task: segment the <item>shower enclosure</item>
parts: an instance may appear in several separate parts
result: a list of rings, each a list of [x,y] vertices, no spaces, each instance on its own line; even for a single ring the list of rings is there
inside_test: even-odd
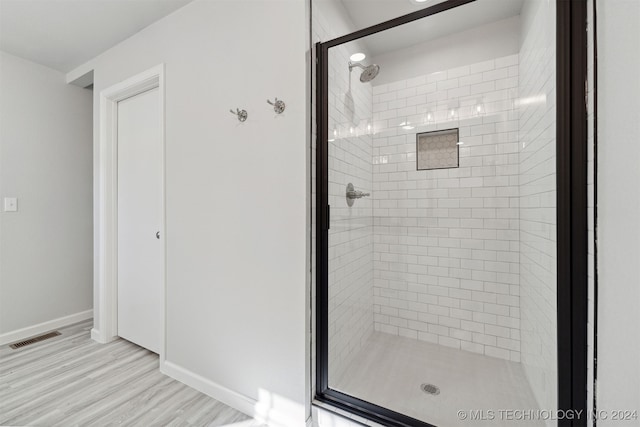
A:
[[[557,418],[558,410],[580,411],[586,409],[586,171],[584,114],[584,4],[580,1],[514,0],[452,0],[317,44],[317,92],[316,315],[316,399],[385,425],[408,426],[508,425],[515,421],[527,426],[584,425],[586,418]]]

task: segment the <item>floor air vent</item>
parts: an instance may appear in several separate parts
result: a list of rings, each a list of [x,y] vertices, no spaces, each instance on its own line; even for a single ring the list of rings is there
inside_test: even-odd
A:
[[[15,349],[21,348],[28,345],[38,342],[61,335],[61,333],[57,331],[52,331],[54,332],[49,332],[49,333],[38,336],[19,342],[10,345],[10,348]]]
[[[440,394],[440,389],[436,386],[432,384],[427,384],[425,383],[420,386],[423,392],[428,393],[426,394],[436,395]]]

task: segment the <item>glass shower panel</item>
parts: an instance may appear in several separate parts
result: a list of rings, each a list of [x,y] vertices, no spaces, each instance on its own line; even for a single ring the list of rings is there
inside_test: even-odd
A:
[[[541,0],[480,0],[329,49],[328,198],[330,209],[328,276],[328,388],[436,426],[501,425],[517,420],[526,425],[555,425],[555,421],[542,419],[557,406],[555,170],[555,5]],[[351,60],[355,53],[365,53],[365,59]]]
[[[329,321],[328,330],[331,338],[329,345],[329,377],[342,378],[353,359],[353,355],[360,351],[373,332],[373,224],[371,191],[372,187],[373,126],[372,121],[373,92],[371,83],[362,83],[359,79],[361,68],[351,66],[350,57],[356,53],[366,53],[362,45],[354,42],[331,49],[329,57],[329,95],[328,198],[331,209],[331,225],[329,231],[329,307]],[[347,197],[348,187],[352,193],[353,198]],[[369,195],[357,198],[361,194]]]

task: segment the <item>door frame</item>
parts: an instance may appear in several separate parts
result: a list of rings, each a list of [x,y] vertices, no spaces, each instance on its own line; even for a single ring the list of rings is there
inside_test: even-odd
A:
[[[573,410],[583,415],[580,419],[565,419],[557,421],[559,426],[577,426],[586,424],[587,394],[587,268],[587,130],[586,93],[587,61],[586,0],[556,0],[556,91],[557,95],[556,130],[557,252],[557,294],[558,410]],[[328,117],[329,48],[386,30],[469,3],[476,0],[448,0],[435,5],[316,45],[316,133],[317,137],[316,176],[316,333],[316,373],[315,400],[385,425],[399,427],[432,426],[426,423],[330,388],[328,382],[328,242],[329,215],[328,194]]]
[[[159,65],[131,77],[100,92],[100,115],[98,157],[98,172],[95,176],[98,184],[96,188],[98,208],[95,227],[97,243],[93,246],[97,252],[96,263],[95,306],[94,326],[91,332],[92,339],[101,343],[106,343],[118,339],[117,311],[118,243],[118,163],[117,122],[118,102],[156,88],[159,90],[160,116],[160,131],[162,163],[161,167],[162,175],[161,191],[162,195],[162,207],[160,228],[162,249],[161,285],[162,315],[160,357],[161,362],[165,361],[166,349],[166,181],[165,104],[164,63]]]

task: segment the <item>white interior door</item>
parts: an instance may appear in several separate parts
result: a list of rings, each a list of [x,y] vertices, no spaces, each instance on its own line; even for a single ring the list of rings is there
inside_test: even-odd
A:
[[[118,335],[159,354],[162,343],[162,321],[163,317],[162,286],[164,262],[161,230],[163,203],[163,159],[160,122],[159,89],[155,88],[119,102],[117,111],[118,183],[118,287],[117,291],[118,325]]]

